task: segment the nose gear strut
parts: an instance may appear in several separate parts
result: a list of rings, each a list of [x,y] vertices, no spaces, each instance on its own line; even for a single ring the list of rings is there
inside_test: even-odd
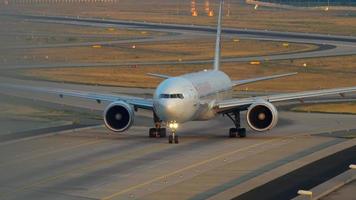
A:
[[[169,125],[169,127],[171,130],[170,134],[168,138],[169,143],[172,144],[174,142],[176,144],[178,144],[179,143],[178,136],[176,132],[176,131],[178,127],[178,123],[176,122],[170,122]]]

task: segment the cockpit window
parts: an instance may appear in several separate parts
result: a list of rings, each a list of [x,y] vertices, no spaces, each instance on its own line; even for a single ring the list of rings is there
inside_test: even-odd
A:
[[[161,94],[160,93],[159,98],[173,98],[171,99],[176,98],[184,99],[184,98],[183,94]]]
[[[169,94],[161,94],[160,93],[159,98],[169,98]]]

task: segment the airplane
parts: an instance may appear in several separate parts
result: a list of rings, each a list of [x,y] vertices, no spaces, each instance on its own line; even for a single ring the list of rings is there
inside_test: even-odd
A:
[[[246,129],[241,126],[241,112],[246,111],[246,119],[247,123],[252,130],[259,132],[267,131],[275,127],[278,121],[278,112],[273,103],[291,100],[302,100],[306,98],[337,94],[343,95],[347,93],[356,91],[356,87],[330,89],[278,94],[263,96],[244,98],[227,98],[234,87],[256,82],[291,76],[298,73],[292,73],[262,77],[235,81],[230,79],[229,76],[220,70],[221,36],[221,29],[223,1],[220,1],[216,38],[214,62],[213,69],[172,77],[167,75],[150,73],[148,75],[164,79],[158,86],[155,91],[152,99],[143,98],[78,91],[36,87],[9,85],[9,87],[24,89],[55,94],[62,98],[66,96],[82,98],[90,100],[94,100],[98,103],[107,102],[109,103],[103,113],[104,124],[110,130],[116,132],[123,132],[130,128],[134,122],[135,114],[139,109],[150,110],[153,114],[154,127],[149,129],[149,137],[155,138],[162,137],[166,137],[166,126],[170,129],[168,140],[169,143],[179,143],[177,131],[180,124],[190,121],[200,121],[209,120],[219,115],[225,115],[229,117],[235,126],[229,130],[229,137],[233,138],[238,136],[242,138],[246,137]]]

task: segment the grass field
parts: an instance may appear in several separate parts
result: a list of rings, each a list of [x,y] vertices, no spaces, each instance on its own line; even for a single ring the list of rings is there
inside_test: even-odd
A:
[[[82,63],[91,62],[89,63],[98,62],[102,63],[111,62],[120,62],[118,63],[136,62],[140,63],[156,61],[181,61],[207,59],[212,59],[214,55],[214,38],[211,37],[207,38],[199,38],[184,40],[143,43],[116,44],[105,46],[98,48],[94,48],[90,45],[82,47],[45,48],[32,49],[28,50],[20,51],[11,55],[17,62],[35,63],[42,62],[71,62]],[[317,48],[315,45],[290,43],[288,47],[283,46],[282,42],[247,40],[241,40],[238,42],[234,42],[233,39],[226,39],[223,43],[222,57],[236,57],[260,55],[273,54],[291,52],[297,52],[313,50]]]
[[[316,58],[291,61],[276,61],[262,62],[261,65],[252,65],[248,63],[229,63],[223,64],[222,70],[226,72],[233,80],[245,79],[248,78],[288,72],[300,72],[296,76],[275,80],[262,82],[236,88],[236,90],[267,91],[296,91],[317,89],[338,87],[355,86],[356,82],[355,76],[356,72],[356,66],[352,63],[356,63],[356,56],[346,56],[342,57]],[[152,88],[157,86],[161,79],[150,77],[145,73],[159,73],[171,75],[177,75],[211,68],[211,65],[181,65],[167,66],[121,67],[85,67],[63,68],[39,69],[33,69],[20,71],[21,76],[44,79],[45,80],[71,82],[84,84],[105,85],[131,87]],[[303,63],[308,63],[308,67],[303,67]]]
[[[196,10],[199,12],[197,17],[191,17],[191,0],[184,0],[180,1],[172,0],[121,0],[115,4],[87,3],[55,4],[38,4],[9,7],[3,7],[4,10],[11,10],[15,12],[42,14],[91,17],[143,21],[170,23],[211,25],[215,26],[216,17],[209,17],[204,10],[205,6],[204,1],[196,1]],[[235,1],[225,1],[225,14],[227,14],[229,8],[229,15],[224,18],[224,27],[231,27],[276,30],[283,31],[312,32],[332,34],[352,35],[356,35],[356,17],[355,12],[349,11],[337,11],[329,10],[329,12],[312,10],[290,10],[275,8],[260,8],[255,10],[253,5],[246,5],[243,0],[237,0]],[[217,1],[210,1],[210,10],[217,11]]]
[[[65,113],[58,111],[51,111],[44,109],[42,109],[32,106],[15,104],[3,102],[0,105],[0,117],[5,117],[20,118],[24,119],[25,118],[34,118],[31,120],[36,120],[36,118],[48,118],[46,119],[53,118],[57,118],[64,117],[62,116],[66,114]]]
[[[316,104],[301,106],[296,107],[292,109],[293,111],[302,112],[309,112],[328,113],[333,113],[352,114],[356,114],[356,103],[354,102],[352,103],[334,103],[320,104]]]
[[[154,36],[159,36],[166,35],[166,33],[162,32],[132,30],[109,27],[94,27],[86,26],[68,25],[52,23],[48,23],[32,22],[11,17],[0,16],[0,35],[1,47],[12,47],[15,45],[31,45],[52,44],[56,44],[80,42],[88,42],[105,41],[120,40],[136,38],[146,38]]]

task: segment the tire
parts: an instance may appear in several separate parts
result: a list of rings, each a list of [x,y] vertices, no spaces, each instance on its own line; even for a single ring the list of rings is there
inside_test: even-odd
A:
[[[159,131],[159,136],[162,138],[166,137],[166,128],[160,128]]]
[[[246,137],[246,129],[244,128],[239,128],[237,131],[240,138],[242,138]]]
[[[156,128],[150,128],[149,131],[149,137],[151,138],[155,138],[156,136]]]
[[[178,136],[175,136],[174,139],[174,143],[177,144],[179,143]]]
[[[171,145],[173,142],[173,136],[171,135],[169,135],[168,140]]]
[[[237,137],[237,129],[235,128],[230,128],[229,132],[229,136],[230,138],[234,138]]]

